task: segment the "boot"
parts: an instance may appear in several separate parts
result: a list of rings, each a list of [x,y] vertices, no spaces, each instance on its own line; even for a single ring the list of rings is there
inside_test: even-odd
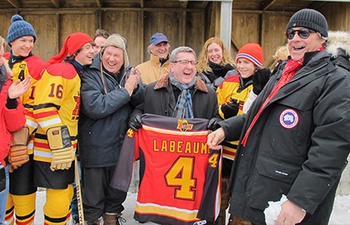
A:
[[[104,213],[103,215],[104,225],[123,225],[121,224],[126,223],[126,220],[125,219],[121,217],[122,213]]]
[[[229,178],[222,178],[222,190],[221,199],[220,212],[218,216],[218,217],[214,223],[214,225],[225,225],[226,221],[226,210],[228,207],[231,194],[231,192],[227,191],[228,186],[229,182]]]
[[[252,225],[252,223],[240,217],[230,215],[230,216],[229,220],[228,225]]]
[[[91,221],[85,221],[85,224],[88,225],[102,225],[102,218],[97,219],[99,220]]]

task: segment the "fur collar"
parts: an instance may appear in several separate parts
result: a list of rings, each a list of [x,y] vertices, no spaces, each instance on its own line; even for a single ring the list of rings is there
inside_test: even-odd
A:
[[[340,48],[344,50],[348,56],[349,59],[350,55],[350,32],[340,31],[329,31],[328,34],[328,44],[326,48],[328,52],[332,54],[334,56],[338,56],[339,53],[338,48]]]

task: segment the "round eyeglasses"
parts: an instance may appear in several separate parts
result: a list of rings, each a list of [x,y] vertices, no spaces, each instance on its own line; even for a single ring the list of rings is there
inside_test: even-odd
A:
[[[286,35],[287,39],[292,40],[294,37],[296,33],[297,33],[299,37],[303,39],[307,39],[310,35],[311,33],[315,33],[317,32],[306,28],[302,28],[297,30],[289,29],[286,31]]]

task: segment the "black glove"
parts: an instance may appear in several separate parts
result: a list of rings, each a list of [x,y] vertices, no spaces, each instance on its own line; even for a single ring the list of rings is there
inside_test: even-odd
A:
[[[140,128],[142,127],[141,119],[140,115],[137,115],[135,116],[131,118],[130,118],[129,122],[129,126],[132,130],[136,131]]]
[[[254,74],[252,79],[253,81],[253,92],[257,95],[260,93],[268,81],[271,75],[271,72],[269,68],[264,68],[260,69],[257,69]]]
[[[231,99],[231,101],[229,103],[221,105],[221,110],[224,115],[225,119],[235,116],[236,116],[239,110],[239,105],[237,101],[233,99]]]
[[[217,118],[211,118],[208,123],[207,128],[209,130],[210,130],[214,131],[220,127],[221,126],[217,123],[221,120]]]

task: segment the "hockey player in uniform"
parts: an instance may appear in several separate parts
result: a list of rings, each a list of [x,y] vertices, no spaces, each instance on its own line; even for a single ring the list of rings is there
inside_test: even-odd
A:
[[[46,202],[44,206],[44,223],[52,225],[61,225],[66,224],[70,219],[70,206],[73,194],[74,168],[71,163],[75,158],[75,152],[77,145],[77,132],[80,103],[80,77],[85,65],[91,64],[94,53],[93,48],[93,42],[90,36],[84,33],[78,32],[69,35],[65,40],[61,49],[60,53],[52,57],[47,63],[41,79],[37,86],[37,90],[39,94],[35,96],[34,107],[34,116],[39,125],[34,141],[34,158],[35,162],[34,175],[34,182],[37,187],[46,187]]]
[[[41,76],[41,73],[44,67],[44,63],[39,57],[35,56],[32,52],[37,36],[31,24],[24,20],[19,14],[12,16],[10,28],[8,29],[7,44],[11,47],[11,51],[6,53],[5,56],[13,73],[12,79],[15,83],[18,80],[22,81],[30,76],[32,81],[28,91],[20,97],[21,101],[25,108],[26,123],[21,132],[14,133],[15,145],[10,148],[9,156],[10,170],[10,188],[7,202],[6,213],[6,218],[7,224],[12,224],[15,222],[18,224],[33,224],[34,221],[35,209],[36,188],[33,183],[33,137],[28,145],[29,136],[34,133],[37,125],[33,116],[34,93],[37,83]]]
[[[240,48],[236,56],[236,70],[232,70],[227,73],[228,75],[216,90],[217,92],[219,108],[219,113],[222,119],[226,119],[243,114],[243,109],[248,99],[249,93],[252,92],[258,95],[269,79],[271,73],[269,68],[263,68],[263,50],[259,44],[255,43],[247,43]],[[235,157],[238,141],[234,142],[224,142],[222,146],[223,148],[223,157],[224,157],[222,169],[222,184],[221,209],[219,217],[215,223],[215,225],[224,225],[226,220],[226,210],[229,205],[230,195],[230,191],[227,191],[228,187],[232,164]],[[239,221],[242,225],[246,224],[244,220],[240,218],[231,216],[229,220],[229,225],[237,223]]]
[[[5,224],[5,210],[9,187],[9,177],[7,156],[10,148],[10,144],[12,140],[11,132],[15,132],[21,129],[25,123],[24,109],[18,98],[26,92],[30,86],[31,78],[28,77],[22,81],[18,80],[16,82],[12,83],[10,79],[11,70],[8,66],[3,56],[6,45],[4,38],[0,36],[0,224]]]

